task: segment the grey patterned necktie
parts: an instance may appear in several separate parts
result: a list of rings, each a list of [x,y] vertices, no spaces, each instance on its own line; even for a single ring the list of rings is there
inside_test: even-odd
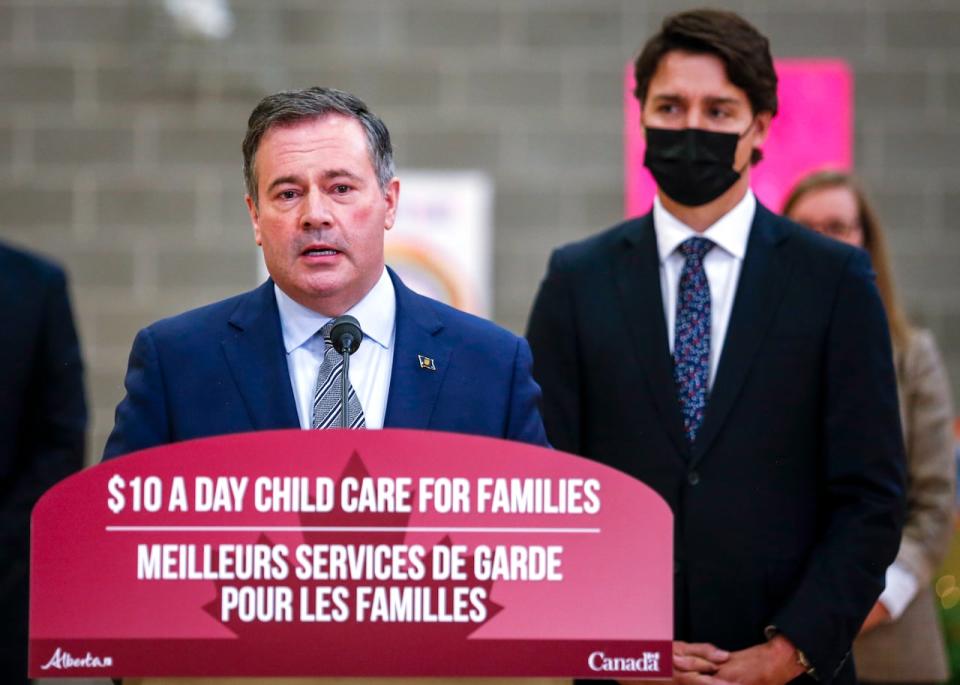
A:
[[[341,380],[343,368],[343,358],[333,347],[330,336],[333,321],[326,323],[320,330],[325,344],[324,358],[319,368],[313,403],[312,429],[338,428],[341,424],[340,416]],[[361,405],[352,385],[348,383],[347,424],[351,429],[365,428],[365,419]]]

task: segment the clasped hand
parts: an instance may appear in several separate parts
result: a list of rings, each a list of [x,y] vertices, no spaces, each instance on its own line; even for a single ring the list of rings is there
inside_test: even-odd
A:
[[[678,641],[673,642],[673,682],[679,685],[783,685],[803,673],[803,668],[796,660],[796,649],[792,643],[780,634],[768,641],[739,651],[726,651],[708,643],[689,643]]]

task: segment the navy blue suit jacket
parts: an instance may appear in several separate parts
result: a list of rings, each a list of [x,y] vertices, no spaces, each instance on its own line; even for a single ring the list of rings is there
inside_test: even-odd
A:
[[[273,282],[269,280],[253,291],[167,319],[140,331],[133,345],[125,383],[127,395],[117,407],[115,427],[106,444],[104,459],[149,447],[192,438],[248,431],[300,427],[286,360]],[[391,270],[397,301],[394,359],[384,427],[441,430],[488,436],[547,445],[538,407],[539,389],[531,378],[531,354],[526,341],[493,324],[412,292]],[[421,369],[418,354],[434,359],[436,371]]]
[[[45,490],[83,465],[87,413],[83,387],[81,354],[68,297],[65,273],[59,266],[38,257],[0,245],[0,456],[0,671],[8,682],[27,683],[27,607],[30,510]]]
[[[765,642],[765,628],[774,625],[807,654],[823,683],[854,681],[849,646],[883,586],[885,570],[898,550],[903,503],[904,459],[891,350],[885,316],[866,253],[813,233],[758,206],[748,241],[728,330],[700,432],[692,448],[686,440],[674,381],[660,287],[659,261],[652,217],[647,215],[555,252],[533,308],[527,334],[535,356],[534,375],[543,388],[543,416],[553,446],[599,460],[641,479],[666,499],[675,516],[675,637],[735,650]]]

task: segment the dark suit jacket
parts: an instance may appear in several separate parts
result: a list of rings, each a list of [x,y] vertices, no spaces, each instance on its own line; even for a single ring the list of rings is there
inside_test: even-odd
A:
[[[44,491],[83,465],[86,416],[80,351],[68,298],[64,271],[46,260],[0,245],[0,430],[0,673],[7,677],[4,682],[26,682],[28,560],[29,554],[29,518],[31,509]]]
[[[300,427],[287,367],[273,282],[269,280],[256,290],[159,322],[139,332],[134,342],[125,383],[127,394],[117,408],[115,427],[106,445],[104,459],[143,448],[193,438],[246,431]],[[410,291],[391,270],[397,302],[394,360],[385,418],[385,427],[442,430],[497,437],[545,445],[546,441],[538,407],[539,391],[530,374],[531,357],[526,341],[485,320],[464,313]],[[436,371],[421,369],[418,354],[434,359]]]
[[[859,626],[882,589],[885,570],[897,551],[902,514],[903,450],[887,324],[866,254],[808,231],[758,206],[741,272],[730,324],[702,427],[692,450],[684,437],[661,298],[656,240],[651,215],[625,222],[601,234],[555,251],[533,308],[527,334],[535,355],[534,376],[543,388],[543,416],[553,446],[602,461],[647,482],[670,504],[675,516],[675,622],[677,639],[712,642],[725,649],[741,649],[765,641],[764,627],[776,626],[809,657],[823,682],[852,682],[853,670],[847,655]]]

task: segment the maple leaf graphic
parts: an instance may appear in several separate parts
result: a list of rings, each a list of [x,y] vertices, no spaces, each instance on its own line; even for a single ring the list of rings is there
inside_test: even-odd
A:
[[[473,571],[473,557],[466,557],[465,580],[437,580],[433,578],[432,548],[426,548],[423,561],[426,571],[421,580],[344,579],[317,581],[296,578],[294,550],[298,544],[355,545],[405,545],[410,514],[369,512],[357,513],[344,512],[337,506],[329,513],[300,513],[300,524],[305,527],[344,528],[369,527],[402,529],[359,533],[345,530],[304,531],[297,541],[283,539],[290,552],[287,560],[291,571],[285,580],[235,581],[213,581],[217,591],[214,599],[203,607],[206,612],[244,641],[258,646],[255,651],[261,653],[264,646],[282,650],[289,644],[316,644],[317,659],[335,660],[360,642],[376,648],[378,665],[388,671],[390,667],[390,652],[419,645],[456,654],[470,635],[504,608],[490,600],[493,580],[478,581]],[[387,622],[366,620],[361,623],[356,622],[356,589],[361,586],[392,588],[415,587],[428,588],[435,613],[441,587],[450,598],[455,588],[482,588],[486,593],[482,601],[487,617],[481,622]],[[221,603],[226,585],[253,587],[291,587],[294,597],[293,620],[288,622],[243,622],[234,611],[229,621],[221,621]],[[313,598],[316,587],[348,587],[350,616],[346,622],[300,621],[299,609],[300,587],[306,587]],[[335,492],[339,492],[344,478],[353,477],[359,480],[371,476],[359,455],[355,451],[337,480]],[[257,544],[274,545],[274,541],[264,533],[257,538]],[[438,546],[450,547],[453,543],[448,534],[439,541]]]

